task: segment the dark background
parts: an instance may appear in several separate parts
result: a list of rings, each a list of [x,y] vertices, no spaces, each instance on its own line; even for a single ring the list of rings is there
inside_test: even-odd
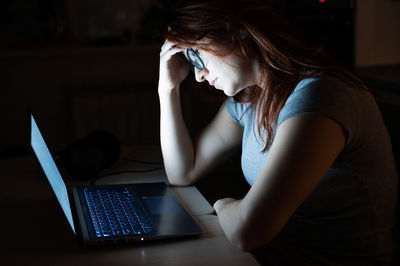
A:
[[[144,143],[159,144],[159,112],[157,92],[158,66],[158,55],[163,41],[160,36],[160,31],[166,11],[177,0],[143,0],[139,1],[117,0],[113,1],[97,0],[2,0],[0,5],[0,117],[2,126],[0,132],[0,157],[20,156],[28,153],[26,113],[29,107],[33,110],[52,150],[61,151],[75,140],[84,136],[96,129],[105,129],[112,132],[123,143]],[[376,94],[393,135],[398,136],[397,122],[399,101],[400,25],[398,16],[400,9],[400,1],[392,0],[269,0],[281,13],[314,39],[321,41],[328,52],[359,73]],[[207,122],[219,107],[219,102],[209,98],[216,93],[196,84],[191,77],[184,84],[183,103],[184,112],[190,131],[195,135]],[[240,165],[235,162],[233,169],[221,171],[240,171]]]

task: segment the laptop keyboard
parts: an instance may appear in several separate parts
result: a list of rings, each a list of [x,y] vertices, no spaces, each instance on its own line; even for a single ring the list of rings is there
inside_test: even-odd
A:
[[[92,220],[97,237],[134,235],[147,234],[153,232],[153,228],[149,220],[146,216],[142,209],[141,204],[132,190],[122,186],[109,186],[105,187],[99,186],[94,187],[83,187],[83,193],[88,205],[90,216]]]

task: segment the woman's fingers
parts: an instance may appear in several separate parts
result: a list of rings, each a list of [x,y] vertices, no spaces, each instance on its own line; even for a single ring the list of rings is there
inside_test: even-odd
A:
[[[185,49],[176,47],[172,47],[167,50],[162,52],[164,53],[160,54],[160,58],[168,60],[170,58],[176,54],[177,54],[184,51],[184,50]]]
[[[174,46],[174,44],[170,42],[166,41],[162,46],[161,48],[160,55],[161,56],[173,46]]]
[[[159,82],[159,90],[171,90],[177,87],[186,77],[189,71],[188,63],[185,59],[181,53],[186,49],[168,41],[165,41],[161,48],[160,55],[160,59]]]
[[[179,49],[179,51],[183,51],[185,49],[183,48],[182,48],[171,42],[167,41],[164,41],[166,42],[162,45],[160,53],[160,56],[162,56],[166,53],[170,51],[171,49],[175,51],[175,49]]]
[[[184,49],[175,47],[174,47],[172,48],[171,48],[166,51],[161,55],[160,56],[160,60],[163,61],[168,61],[175,55],[183,51],[184,51]]]

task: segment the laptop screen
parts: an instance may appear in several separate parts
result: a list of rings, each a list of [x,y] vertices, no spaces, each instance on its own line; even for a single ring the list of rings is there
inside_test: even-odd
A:
[[[46,176],[67,219],[75,235],[75,229],[73,221],[72,213],[68,195],[67,188],[55,163],[45,142],[40,131],[32,114],[31,115],[31,137],[30,139],[31,145]]]

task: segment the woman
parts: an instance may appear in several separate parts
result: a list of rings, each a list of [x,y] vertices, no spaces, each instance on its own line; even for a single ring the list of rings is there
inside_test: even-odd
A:
[[[256,0],[212,1],[182,1],[171,14],[160,55],[159,84],[158,90],[161,110],[161,146],[168,179],[172,185],[188,185],[198,180],[212,167],[241,145],[243,173],[251,187],[243,199],[223,198],[214,203],[214,207],[223,231],[232,243],[245,250],[252,250],[273,243],[277,239],[283,239],[285,244],[316,263],[335,265],[368,264],[391,264],[394,252],[393,233],[397,191],[397,176],[389,137],[373,96],[355,76],[339,67],[323,51],[304,42],[294,29],[265,3]],[[182,117],[180,102],[180,84],[187,77],[191,66],[198,82],[206,81],[229,96],[209,125],[202,132],[196,143],[192,142]]]

